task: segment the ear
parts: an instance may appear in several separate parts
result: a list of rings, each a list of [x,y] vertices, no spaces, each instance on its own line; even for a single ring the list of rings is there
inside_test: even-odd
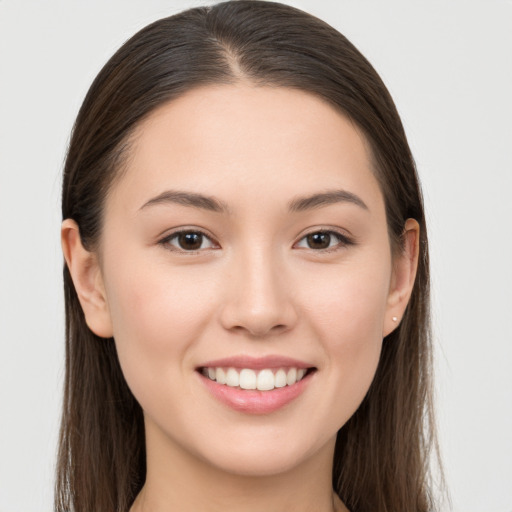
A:
[[[105,338],[112,337],[113,333],[111,319],[101,271],[97,256],[94,252],[87,251],[83,246],[80,238],[79,227],[73,219],[67,219],[62,222],[61,233],[61,240],[64,256],[74,284],[88,327],[98,336]]]
[[[403,238],[403,248],[400,253],[395,256],[387,304],[387,309],[383,329],[383,338],[391,333],[399,324],[410,298],[414,284],[418,265],[420,229],[418,222],[413,219],[407,219],[404,227]]]

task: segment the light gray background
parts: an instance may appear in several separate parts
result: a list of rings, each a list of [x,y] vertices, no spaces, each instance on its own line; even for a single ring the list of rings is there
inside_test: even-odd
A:
[[[402,116],[423,182],[431,237],[434,296],[438,411],[442,449],[454,512],[512,512],[512,203],[512,2],[508,0],[338,0],[298,0],[291,3],[325,19],[347,36],[372,62],[388,86]],[[53,475],[63,370],[63,310],[59,232],[60,175],[70,128],[89,84],[110,55],[139,28],[156,19],[203,2],[167,0],[87,0],[0,0],[0,512],[51,511]]]

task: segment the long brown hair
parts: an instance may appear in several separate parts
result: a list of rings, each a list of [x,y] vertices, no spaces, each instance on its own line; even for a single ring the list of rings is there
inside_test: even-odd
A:
[[[124,161],[130,150],[130,134],[154,109],[199,85],[237,82],[241,77],[257,85],[297,88],[322,98],[356,123],[365,134],[373,156],[374,170],[385,200],[389,235],[393,251],[399,251],[405,220],[414,217],[421,227],[419,266],[412,297],[399,327],[385,339],[378,369],[369,392],[355,414],[338,432],[333,471],[333,487],[352,512],[425,512],[433,508],[429,476],[429,448],[434,447],[431,380],[432,361],[429,322],[429,261],[423,204],[415,166],[397,110],[387,90],[373,67],[345,37],[321,20],[289,6],[265,1],[240,0],[203,8],[195,8],[150,24],[125,43],[99,72],[82,105],[74,127],[65,164],[62,203],[63,217],[77,221],[83,245],[93,251],[101,235],[103,206],[110,187],[122,171]],[[145,480],[145,440],[142,410],[124,381],[113,341],[99,338],[88,329],[67,267],[63,268],[66,309],[66,377],[57,472],[55,504],[58,512],[127,512]]]

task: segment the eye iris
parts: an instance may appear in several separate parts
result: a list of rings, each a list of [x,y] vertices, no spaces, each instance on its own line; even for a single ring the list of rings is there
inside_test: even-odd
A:
[[[187,250],[196,250],[200,248],[202,244],[203,239],[203,235],[200,233],[189,232],[185,233],[178,234],[178,242],[181,248]]]
[[[309,247],[315,249],[324,249],[329,247],[331,240],[331,235],[328,233],[324,233],[318,232],[320,233],[314,233],[307,236],[307,242]]]

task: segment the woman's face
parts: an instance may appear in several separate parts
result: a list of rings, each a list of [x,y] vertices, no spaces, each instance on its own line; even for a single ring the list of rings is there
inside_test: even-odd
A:
[[[375,374],[383,338],[392,328],[394,276],[382,194],[372,171],[367,147],[356,126],[323,101],[298,90],[237,84],[197,88],[155,111],[137,129],[127,167],[107,199],[100,250],[102,285],[111,328],[127,383],[144,410],[149,453],[179,453],[230,472],[257,475],[276,474],[318,457],[331,457],[336,433],[358,408]]]

